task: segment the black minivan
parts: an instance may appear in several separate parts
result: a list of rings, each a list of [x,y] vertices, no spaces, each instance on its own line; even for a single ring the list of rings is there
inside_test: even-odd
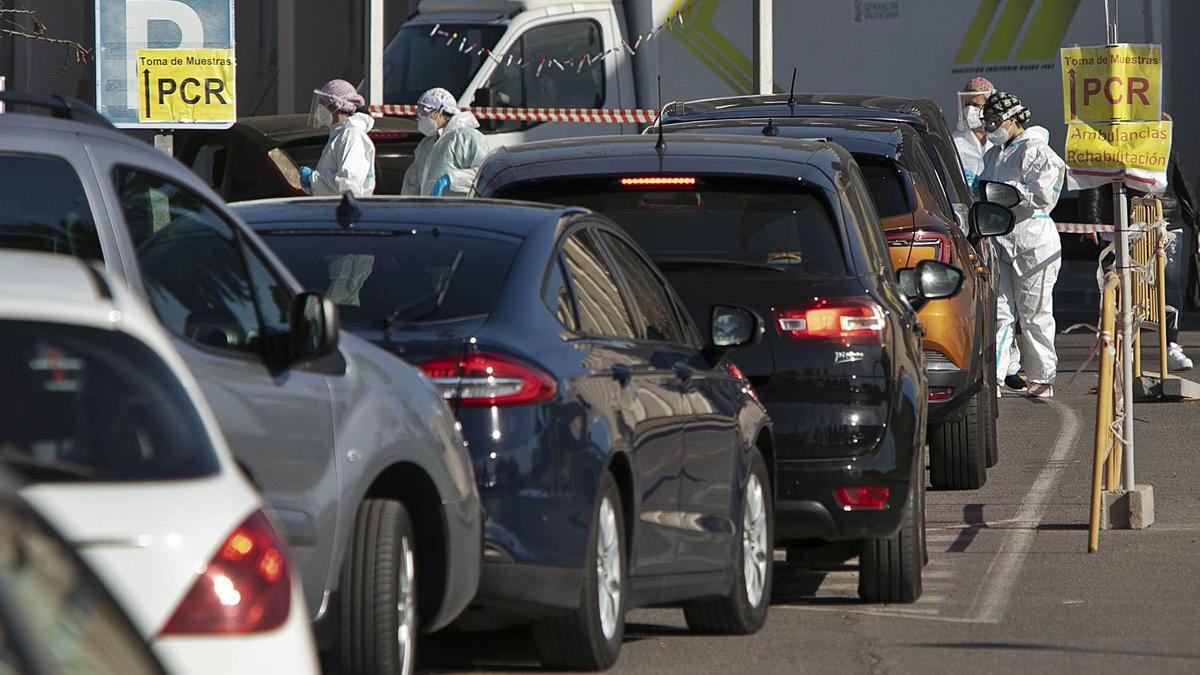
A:
[[[860,544],[840,547],[860,557],[860,596],[866,600],[910,602],[919,598],[924,555],[924,459],[927,387],[919,322],[894,273],[868,188],[854,159],[839,145],[821,141],[673,134],[665,144],[649,136],[586,138],[544,142],[497,150],[482,165],[476,185],[477,195],[577,205],[601,212],[621,224],[662,270],[694,317],[704,319],[714,302],[746,305],[770,321],[764,342],[732,357],[761,397],[776,427],[776,542],[799,552],[834,541]],[[929,260],[918,273],[927,297],[953,295],[961,285],[961,274]]]

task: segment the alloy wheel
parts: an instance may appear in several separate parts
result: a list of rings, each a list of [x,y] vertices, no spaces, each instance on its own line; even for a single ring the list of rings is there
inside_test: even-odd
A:
[[[767,565],[771,563],[767,538],[767,515],[763,487],[757,475],[751,473],[746,490],[745,504],[743,510],[742,545],[744,558],[742,567],[747,599],[751,607],[757,607],[762,602],[767,576]]]
[[[621,556],[619,535],[615,512],[611,502],[606,496],[601,503],[597,528],[596,552],[598,607],[600,615],[601,626],[605,639],[612,639],[617,627],[621,602]]]
[[[401,537],[401,561],[398,572],[398,628],[397,632],[398,654],[402,673],[406,675],[414,671],[416,631],[415,576],[415,568],[413,551],[409,537]]]

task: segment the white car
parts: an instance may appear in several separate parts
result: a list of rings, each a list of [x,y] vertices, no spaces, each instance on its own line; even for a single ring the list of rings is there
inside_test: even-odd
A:
[[[196,383],[156,319],[120,284],[106,282],[104,274],[68,256],[0,252],[0,464],[25,481],[21,492],[81,553],[121,604],[166,668],[175,673],[317,673],[316,651],[298,574],[257,493],[239,470]]]

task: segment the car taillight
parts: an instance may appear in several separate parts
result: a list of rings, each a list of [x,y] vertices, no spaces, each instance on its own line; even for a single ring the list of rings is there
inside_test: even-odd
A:
[[[856,299],[822,299],[794,309],[778,309],[774,311],[775,325],[782,338],[794,342],[824,342],[845,345],[883,345],[885,341],[886,321],[883,309],[873,301]]]
[[[542,402],[552,399],[558,388],[555,379],[542,370],[517,358],[488,353],[479,353],[456,357],[437,358],[423,363],[419,366],[447,400],[453,400],[466,407],[516,405]]]
[[[636,177],[622,177],[619,182],[623,189],[632,190],[675,189],[694,189],[697,182],[696,177],[676,176],[640,176]]]
[[[205,567],[162,631],[162,635],[229,634],[248,634],[276,629],[286,621],[290,610],[291,592],[290,576],[283,542],[262,512],[256,511],[230,534],[209,563]]]
[[[834,489],[835,498],[844,511],[866,510],[883,510],[887,508],[890,495],[890,488],[883,486],[856,486],[852,487],[839,487]]]
[[[948,401],[952,398],[954,389],[951,387],[929,387],[927,396],[929,402],[941,402]]]
[[[908,262],[910,267],[923,259],[933,259],[948,264],[953,263],[953,242],[949,235],[943,232],[919,230],[888,231],[887,236],[889,246],[897,248],[912,248],[914,253],[923,253],[927,251],[929,255],[918,255]]]
[[[738,367],[732,361],[725,361],[725,368],[730,375],[741,383],[743,392],[756,402],[760,400],[748,379]]]

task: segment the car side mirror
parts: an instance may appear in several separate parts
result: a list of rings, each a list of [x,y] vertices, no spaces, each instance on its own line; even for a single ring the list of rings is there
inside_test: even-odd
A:
[[[761,341],[765,328],[763,320],[753,311],[743,307],[721,305],[717,305],[712,308],[710,316],[710,342],[705,348],[705,354],[714,365],[729,349],[756,345]]]
[[[337,308],[333,301],[318,293],[307,292],[296,295],[293,299],[290,311],[289,350],[288,354],[290,363],[302,363],[317,359],[330,353],[337,347],[340,333],[340,322]]]
[[[994,237],[1007,235],[1013,230],[1015,223],[1015,217],[1010,208],[990,202],[977,202],[972,205],[969,214],[969,224],[970,230],[977,238]]]
[[[980,180],[978,183],[980,193],[983,197],[982,201],[995,204],[1009,208],[1011,208],[1019,204],[1021,200],[1020,194],[1015,187],[1005,183],[985,180]]]
[[[936,260],[925,260],[920,262],[913,268],[902,269],[898,273],[898,283],[901,291],[913,306],[917,308],[932,300],[950,298],[958,293],[964,281],[963,272],[959,269]]]

